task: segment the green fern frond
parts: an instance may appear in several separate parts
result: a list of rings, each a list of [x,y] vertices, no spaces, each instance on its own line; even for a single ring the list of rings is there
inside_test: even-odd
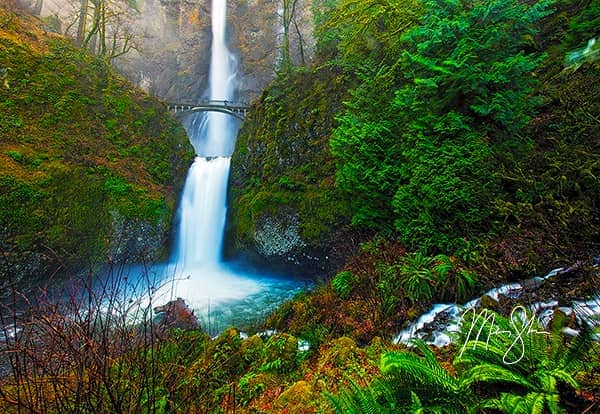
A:
[[[350,387],[342,390],[337,396],[329,393],[325,393],[326,398],[337,413],[342,414],[383,414],[395,412],[395,399],[392,391],[386,383],[377,380],[366,387],[361,387],[353,381],[350,382]]]
[[[499,399],[496,408],[504,411],[509,414],[542,414],[545,406],[545,395],[542,393],[529,393],[523,396],[506,393],[502,393]]]
[[[579,334],[574,338],[572,340],[566,350],[562,349],[563,352],[560,353],[561,357],[557,365],[557,366],[570,371],[577,371],[582,369],[587,355],[593,344],[593,330],[584,322],[581,327]]]
[[[480,364],[465,371],[462,376],[465,386],[470,386],[478,382],[485,383],[513,383],[524,387],[527,389],[534,389],[537,387],[532,383],[527,378],[502,366],[491,364]]]
[[[421,402],[419,398],[415,393],[411,391],[411,405],[410,409],[412,414],[424,414],[424,410]]]
[[[333,394],[326,392],[324,392],[324,396],[335,411],[335,412],[339,414],[343,414],[345,412],[343,411],[344,407],[342,402],[342,398]]]
[[[459,392],[456,381],[447,371],[440,367],[438,363],[433,363],[417,356],[413,354],[405,353],[387,353],[382,357],[381,368],[382,372],[387,373],[394,373],[395,377],[402,378],[407,385],[421,386],[426,384],[429,387],[447,393]]]

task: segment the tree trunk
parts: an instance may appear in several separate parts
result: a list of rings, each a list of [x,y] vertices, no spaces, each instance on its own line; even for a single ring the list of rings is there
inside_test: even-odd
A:
[[[304,39],[301,32],[298,24],[296,18],[294,18],[294,24],[298,38],[298,44],[301,62],[301,63],[304,67],[306,64],[304,46]]]
[[[77,46],[82,46],[86,35],[86,27],[87,17],[89,5],[89,0],[81,0],[81,4],[79,20],[78,28],[77,32],[76,41]]]
[[[42,11],[43,5],[43,0],[36,0],[35,6],[34,7],[33,14],[37,16],[40,16]]]
[[[100,12],[99,38],[99,55],[105,56],[107,51],[106,42],[106,0],[100,0],[101,7]]]
[[[100,23],[100,16],[101,0],[92,0],[94,6],[93,25],[89,32],[86,36],[85,44],[92,53],[97,53],[96,45],[97,39],[97,34],[99,29]]]
[[[290,26],[294,18],[297,0],[283,0],[283,13],[282,18],[283,30],[282,53],[282,70],[285,72],[289,72],[291,69],[292,63],[290,47]]]

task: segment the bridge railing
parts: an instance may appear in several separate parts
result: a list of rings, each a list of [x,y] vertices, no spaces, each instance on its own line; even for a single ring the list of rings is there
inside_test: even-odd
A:
[[[237,101],[219,100],[203,100],[195,103],[189,102],[179,103],[181,102],[175,103],[168,103],[167,106],[170,107],[190,107],[213,106],[227,107],[240,108],[249,108],[250,105],[246,102]]]
[[[213,111],[222,112],[236,117],[243,120],[249,111],[249,104],[243,102],[239,102],[224,100],[206,100],[195,103],[168,103],[167,105],[169,109],[175,113],[181,112],[198,111]]]

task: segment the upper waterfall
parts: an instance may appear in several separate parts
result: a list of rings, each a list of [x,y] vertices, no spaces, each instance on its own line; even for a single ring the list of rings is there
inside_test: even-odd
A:
[[[227,25],[227,0],[212,0],[212,36],[208,96],[210,100],[229,101],[234,100],[238,81],[237,59],[229,50],[226,43]],[[199,156],[207,157],[224,156],[228,157],[232,154],[239,122],[230,116],[223,114],[210,112],[203,115],[199,115],[194,118],[189,129],[191,140]]]

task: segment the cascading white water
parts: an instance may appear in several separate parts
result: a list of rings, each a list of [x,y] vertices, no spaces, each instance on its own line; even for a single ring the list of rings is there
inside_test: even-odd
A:
[[[231,155],[233,151],[238,125],[233,117],[221,113],[209,112],[204,115],[199,115],[187,126],[188,134],[197,154],[196,158],[189,171],[182,197],[180,212],[180,223],[177,243],[170,271],[175,275],[174,282],[166,285],[162,300],[167,293],[169,298],[182,297],[194,308],[205,308],[209,300],[213,304],[223,301],[244,298],[259,291],[261,287],[257,282],[225,270],[221,263],[221,254],[226,213],[226,195]],[[226,44],[226,0],[212,0],[212,35],[209,95],[210,100],[229,101],[233,100],[237,83],[237,66],[235,57],[229,51]]]
[[[176,262],[184,271],[199,266],[211,266],[219,263],[226,215],[226,187],[231,159],[224,157],[210,159],[197,157],[190,169],[183,193],[181,205],[181,219],[178,246],[176,253]]]
[[[181,205],[181,219],[178,244],[175,256],[178,266],[185,271],[197,266],[210,267],[219,263],[225,222],[227,182],[231,155],[237,130],[234,119],[227,115],[209,111],[199,123],[197,119],[188,130],[193,145],[198,155],[188,174]],[[209,100],[232,100],[237,82],[237,70],[234,56],[228,50],[225,37],[226,31],[226,0],[212,0],[212,38],[209,80]]]
[[[186,179],[179,212],[180,218],[175,250],[171,261],[157,272],[159,280],[152,280],[147,272],[142,274],[149,281],[151,294],[149,299],[154,304],[162,304],[181,296],[196,312],[204,327],[214,333],[224,326],[253,323],[265,316],[267,311],[307,286],[307,282],[273,275],[251,273],[251,269],[231,270],[236,265],[223,263],[221,255],[226,214],[226,196],[231,154],[233,150],[239,122],[232,117],[221,113],[209,112],[191,119],[186,128],[197,155]],[[212,0],[212,38],[210,71],[209,100],[233,101],[238,83],[236,58],[226,47],[226,0]]]

